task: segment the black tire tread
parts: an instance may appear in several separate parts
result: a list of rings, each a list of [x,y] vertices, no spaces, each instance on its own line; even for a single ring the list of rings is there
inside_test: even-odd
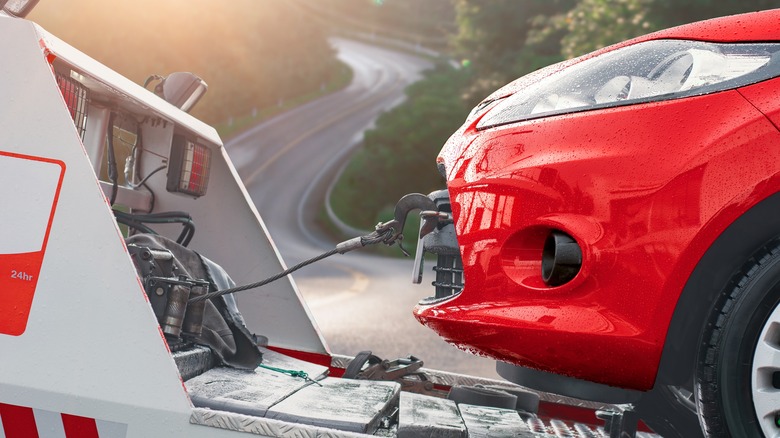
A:
[[[737,302],[747,286],[753,281],[756,275],[763,272],[763,268],[780,257],[780,242],[772,241],[748,259],[741,270],[732,277],[733,278],[725,288],[720,300],[714,306],[709,321],[715,320],[710,327],[705,327],[702,337],[696,375],[698,387],[697,395],[698,399],[699,417],[706,436],[727,438],[731,437],[726,420],[723,416],[723,407],[719,396],[718,367],[719,351],[726,326],[730,321]]]

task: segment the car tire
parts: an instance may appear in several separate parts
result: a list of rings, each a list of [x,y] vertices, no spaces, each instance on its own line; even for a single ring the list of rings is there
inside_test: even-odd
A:
[[[674,393],[680,393],[680,389],[664,385],[660,385],[644,394],[640,400],[635,404],[635,410],[642,421],[656,433],[665,438],[700,438],[704,437],[693,403],[681,401],[681,397]]]
[[[709,437],[745,437],[774,436],[780,432],[776,424],[780,406],[780,326],[780,242],[774,241],[753,256],[720,294],[702,332],[696,371],[695,386],[696,401],[703,429]],[[775,335],[774,339],[766,339],[767,335]]]

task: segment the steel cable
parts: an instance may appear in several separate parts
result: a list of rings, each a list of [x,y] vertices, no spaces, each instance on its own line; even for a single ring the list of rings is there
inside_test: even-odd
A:
[[[239,292],[260,287],[286,276],[299,269],[338,253],[342,254],[358,248],[383,242],[387,237],[391,236],[393,232],[392,228],[385,231],[381,232],[375,231],[367,235],[349,240],[341,243],[331,250],[307,260],[265,279],[261,281],[245,285],[212,292],[189,299],[187,303],[195,303],[209,299],[219,297],[227,294]]]

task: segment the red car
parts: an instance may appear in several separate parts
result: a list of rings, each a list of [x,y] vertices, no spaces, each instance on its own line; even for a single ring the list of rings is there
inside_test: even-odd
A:
[[[522,385],[588,399],[634,403],[650,425],[670,435],[692,436],[700,421],[706,433],[718,436],[776,436],[780,431],[780,130],[780,9],[709,20],[653,33],[532,73],[505,86],[480,103],[443,148],[437,161],[446,178],[465,281],[418,303],[416,317],[455,346],[500,360],[497,372]],[[436,270],[459,273],[459,262]]]

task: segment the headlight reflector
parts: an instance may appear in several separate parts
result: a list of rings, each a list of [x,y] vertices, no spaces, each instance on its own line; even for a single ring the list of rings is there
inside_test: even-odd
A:
[[[734,44],[722,44],[682,40],[654,40],[628,46],[576,63],[533,84],[498,103],[477,123],[477,130],[525,120],[579,111],[679,98],[716,92],[762,81],[780,74],[780,62],[775,54],[780,54],[780,44],[764,43]]]

